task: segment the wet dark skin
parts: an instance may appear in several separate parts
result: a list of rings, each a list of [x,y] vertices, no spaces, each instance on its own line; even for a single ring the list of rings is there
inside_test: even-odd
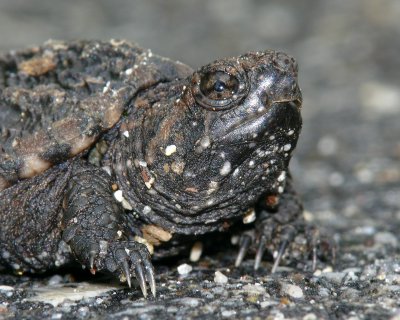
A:
[[[259,267],[265,250],[278,251],[272,273],[297,234],[303,233],[307,240],[305,257],[311,252],[314,268],[319,244],[318,229],[307,226],[302,217],[302,206],[294,191],[288,166],[301,130],[301,94],[297,81],[297,65],[294,59],[284,53],[272,51],[254,52],[233,58],[220,59],[193,72],[188,66],[155,55],[128,42],[114,40],[108,43],[93,42],[53,43],[4,56],[0,61],[2,79],[0,83],[0,118],[2,151],[0,169],[0,264],[20,272],[42,272],[75,260],[93,272],[108,271],[118,277],[122,275],[131,287],[131,277],[136,277],[145,297],[149,290],[156,296],[156,286],[151,258],[177,253],[178,243],[214,231],[222,231],[230,238],[230,230],[242,230],[236,266],[240,265],[248,252],[255,252],[255,270]]]

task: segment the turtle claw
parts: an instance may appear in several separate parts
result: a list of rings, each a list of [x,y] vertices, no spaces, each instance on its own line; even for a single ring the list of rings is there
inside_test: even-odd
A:
[[[254,270],[258,270],[258,269],[260,266],[263,255],[266,248],[266,244],[267,240],[265,235],[262,235],[260,239],[256,254],[254,266]]]
[[[91,252],[90,250],[89,257],[89,263],[90,269],[89,269],[92,274],[94,275],[96,272],[95,266],[94,265],[95,259],[97,254],[96,251],[92,250]]]
[[[264,253],[267,249],[271,252],[277,251],[271,271],[271,273],[275,273],[287,251],[296,252],[296,256],[300,255],[305,260],[311,258],[312,262],[312,270],[315,271],[319,255],[320,256],[332,258],[328,260],[333,261],[335,256],[335,245],[330,241],[322,241],[319,230],[314,226],[309,226],[303,221],[296,221],[283,225],[269,220],[269,223],[256,229],[253,233],[247,231],[240,236],[239,245],[239,251],[235,263],[235,267],[240,266],[249,250],[255,253],[254,270],[258,270],[261,264]],[[305,245],[296,243],[295,239],[298,235],[302,235],[305,239]]]
[[[150,289],[153,296],[154,297],[156,297],[156,286],[154,274],[154,269],[152,265],[152,264],[147,261],[145,261],[144,264],[145,266],[146,278],[149,284]]]
[[[235,263],[235,267],[239,267],[241,264],[249,248],[253,241],[251,236],[247,234],[243,234],[240,239],[239,245],[240,247]]]
[[[99,256],[99,254],[89,253],[88,262],[91,267],[94,266],[94,262],[96,259],[96,265],[101,269],[105,269],[117,276],[122,275],[126,280],[127,284],[131,289],[132,285],[132,275],[135,276],[141,289],[143,296],[146,298],[148,294],[147,289],[147,282],[151,291],[151,292],[154,297],[156,296],[156,286],[154,273],[154,269],[151,262],[151,257],[145,245],[132,241],[121,241],[119,242],[109,243],[107,254],[104,256]]]
[[[143,267],[139,262],[135,267],[135,272],[137,280],[139,284],[144,297],[146,298],[147,296],[147,290],[145,277]]]
[[[271,270],[271,273],[275,273],[278,267],[282,257],[285,252],[287,247],[289,243],[287,240],[284,240],[281,244],[279,248],[277,256],[275,259],[273,266]]]
[[[121,267],[124,275],[126,279],[127,283],[129,287],[130,289],[131,287],[131,278],[129,266],[128,262],[125,260],[124,260]]]

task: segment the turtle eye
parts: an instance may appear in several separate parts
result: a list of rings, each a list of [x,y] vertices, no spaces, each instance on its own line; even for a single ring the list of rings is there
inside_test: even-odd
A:
[[[208,98],[214,100],[223,100],[231,98],[235,94],[236,94],[239,88],[239,83],[238,79],[234,76],[222,71],[217,71],[215,72],[209,72],[203,75],[200,81],[200,89],[203,95]]]
[[[232,107],[242,99],[246,95],[248,87],[247,77],[244,71],[238,66],[233,66],[229,64],[221,64],[215,65],[209,65],[202,68],[193,75],[191,88],[193,96],[198,104],[207,109],[210,109],[214,111],[225,110]]]

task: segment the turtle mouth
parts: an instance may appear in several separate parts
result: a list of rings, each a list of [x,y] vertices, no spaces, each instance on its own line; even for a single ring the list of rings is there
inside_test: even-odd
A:
[[[277,127],[296,127],[299,125],[293,119],[298,119],[299,117],[303,99],[299,98],[294,100],[282,101],[272,103],[271,105],[263,108],[259,111],[252,113],[241,121],[231,125],[231,127],[227,129],[226,133],[213,141],[218,143],[220,142],[225,144],[230,142],[234,144],[243,143],[256,143],[262,141],[265,134],[270,131],[276,130]]]

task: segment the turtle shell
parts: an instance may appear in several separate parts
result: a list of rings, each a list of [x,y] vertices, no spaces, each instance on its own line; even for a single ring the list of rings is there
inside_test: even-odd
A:
[[[21,51],[11,52],[0,57],[0,191],[16,183],[21,179],[30,178],[43,172],[52,166],[63,162],[82,153],[93,145],[103,133],[114,126],[129,106],[129,102],[141,91],[162,82],[167,82],[186,77],[192,73],[192,69],[183,64],[160,57],[127,41],[112,40],[108,42],[92,41],[62,42],[58,41],[50,41],[39,47],[34,47]]]

